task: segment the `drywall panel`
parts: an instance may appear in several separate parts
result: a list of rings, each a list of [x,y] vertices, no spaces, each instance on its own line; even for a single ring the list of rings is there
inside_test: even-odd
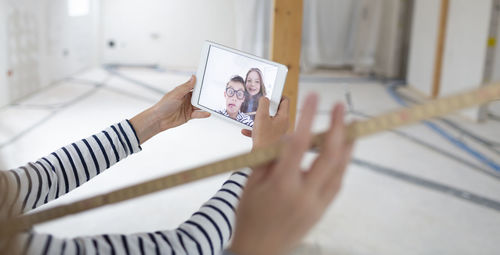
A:
[[[500,15],[498,15],[496,36],[494,43],[489,44],[496,48],[495,49],[493,65],[493,70],[491,80],[500,82]],[[500,1],[496,0],[498,7],[497,5],[498,11],[496,12],[500,11]]]
[[[494,59],[493,64],[493,71],[491,80],[494,81],[500,82],[500,15],[498,15],[497,20],[498,18],[497,22],[498,26],[497,25],[496,39],[493,47],[495,47]],[[500,116],[500,101],[495,101],[489,105],[489,109],[491,112],[497,116]],[[497,10],[500,10],[500,1],[497,0]]]
[[[5,106],[8,102],[7,74],[6,59],[6,32],[7,34],[6,27],[6,0],[0,0],[0,107]]]
[[[12,72],[7,80],[9,96],[9,101],[15,101],[35,91],[40,88],[41,81],[40,77],[43,72],[41,69],[43,59],[41,51],[43,47],[44,36],[43,29],[45,25],[43,17],[44,8],[43,8],[45,0],[38,1],[28,0],[10,0],[6,2],[6,8],[7,18],[6,22],[7,30],[6,37],[7,43],[6,54],[7,68]]]
[[[246,52],[265,58],[269,58],[270,54],[271,28],[272,18],[273,1],[265,0],[236,0],[234,3],[234,11],[239,14],[235,16],[235,25],[236,27],[235,32],[236,48],[240,49]]]
[[[98,53],[97,43],[98,39],[98,14],[99,0],[89,0],[90,6],[90,11],[87,15],[72,17],[68,15],[68,9],[67,0],[2,0],[3,7],[1,11],[5,14],[5,21],[0,26],[5,26],[5,36],[1,36],[5,43],[5,49],[0,49],[6,69],[11,71],[11,75],[2,81],[7,84],[1,86],[3,96],[8,98],[5,103],[12,102],[22,98],[42,88],[82,70],[96,65]]]
[[[397,78],[402,75],[403,65],[402,61],[403,47],[403,37],[405,32],[404,29],[407,29],[405,15],[406,14],[405,9],[408,8],[408,1],[394,0],[385,0],[381,2],[382,7],[381,12],[377,48],[375,55],[375,62],[373,66],[373,69],[377,75],[388,78]]]
[[[99,0],[89,0],[89,10],[88,14],[80,16],[69,16],[68,9],[67,0],[50,0],[47,5],[47,27],[46,25],[47,38],[45,52],[47,63],[48,83],[54,82],[64,78],[82,70],[97,65],[96,60],[98,53],[97,43],[98,41],[98,25],[97,21],[100,15],[99,10]]]
[[[450,2],[445,44],[443,66],[441,78],[440,96],[444,96],[461,91],[477,88],[483,83],[484,66],[486,55],[488,34],[489,30],[491,14],[492,0],[451,0]],[[463,111],[466,116],[474,120],[478,120],[479,116],[479,108]]]
[[[150,64],[155,62],[168,67],[195,68],[198,64],[200,51],[204,40],[210,40],[234,47],[236,43],[235,20],[235,3],[231,0],[187,0],[183,1],[167,0],[107,0],[102,2],[103,41],[101,42],[103,62],[107,63]]]
[[[410,43],[409,58],[407,76],[407,80],[410,86],[425,94],[430,96],[432,91],[432,83],[437,42],[437,36],[439,20],[440,6],[441,1],[435,0],[419,0],[414,2],[414,10],[412,22],[412,29]]]

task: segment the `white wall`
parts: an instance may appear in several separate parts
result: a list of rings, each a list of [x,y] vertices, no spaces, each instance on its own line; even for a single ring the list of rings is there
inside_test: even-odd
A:
[[[477,88],[483,83],[484,73],[484,66],[486,59],[487,44],[491,15],[492,0],[451,0],[450,4],[445,45],[443,65],[441,79],[440,96],[444,96],[461,91]],[[473,120],[479,120],[479,107],[467,110],[463,112],[467,117]]]
[[[495,47],[496,47],[494,59],[493,70],[493,72],[491,80],[493,81],[500,82],[500,15],[498,15],[498,22],[497,20],[498,25],[498,29],[496,33],[497,34],[496,39],[496,43]],[[500,116],[500,101],[495,101],[489,105],[489,110],[495,114],[495,115]]]
[[[449,6],[444,49],[443,62],[440,84],[440,96],[445,96],[459,91],[468,90],[479,87],[483,81],[484,67],[488,33],[490,23],[492,0],[451,0]],[[440,1],[430,0],[415,1],[410,50],[410,57],[407,79],[410,86],[430,96],[432,92],[432,86],[437,39],[437,30],[440,12]],[[479,108],[463,111],[465,116],[473,120],[479,120]]]
[[[103,63],[152,64],[156,63],[169,67],[194,69],[198,64],[202,44],[204,40],[210,40],[234,47],[236,39],[235,32],[235,4],[233,0],[185,0],[181,1],[173,0],[107,0],[102,2],[103,41],[101,41]],[[107,44],[111,39],[117,44],[111,49]]]
[[[6,73],[7,75],[6,58],[6,19],[6,0],[0,0],[0,107],[1,107],[7,104],[8,100],[7,80]]]
[[[40,87],[42,73],[41,68],[43,59],[42,53],[44,38],[43,27],[44,29],[43,8],[44,1],[17,0],[19,1],[7,0],[5,9],[7,30],[5,36],[7,42],[6,47],[6,61],[7,69],[11,70],[13,74],[7,78],[8,101],[10,102],[18,99],[34,91]]]
[[[478,87],[483,81],[485,59],[486,59],[487,42],[491,15],[491,8],[492,4],[491,0],[477,0],[473,2],[469,0],[451,0],[450,5],[444,54],[441,84],[441,89],[442,95],[459,92],[468,89]]]
[[[68,17],[67,0],[0,0],[2,4],[0,14],[0,19],[3,19],[0,26],[0,49],[1,53],[0,68],[2,76],[8,70],[12,70],[14,75],[1,80],[0,85],[0,105],[4,105],[22,98],[54,82],[81,70],[97,64],[97,35],[95,31],[98,25],[96,20],[99,16],[98,9],[99,0],[91,0],[91,10],[90,15],[79,17]]]
[[[62,79],[82,70],[97,65],[98,52],[97,43],[99,39],[97,33],[99,26],[98,21],[100,14],[99,0],[90,0],[90,10],[89,15],[84,16],[68,17],[67,0],[50,0],[46,6],[47,12],[46,23],[47,31],[46,29],[47,42],[45,54],[46,56],[46,70],[49,76],[47,84]]]
[[[406,13],[404,9],[408,7],[408,1],[394,0],[383,0],[381,3],[382,7],[381,12],[377,48],[375,52],[375,62],[373,66],[374,72],[379,76],[390,78],[399,77],[402,75],[403,65],[402,61],[404,33],[405,27],[405,17]]]
[[[271,29],[272,17],[271,13],[273,8],[273,1],[267,0],[234,0],[234,10],[239,14],[235,16],[235,32],[236,48],[249,53],[265,58],[270,58],[270,51]]]
[[[498,17],[498,22],[497,20],[498,25],[496,34],[497,34],[496,38],[496,42],[495,47],[496,48],[495,53],[494,62],[493,66],[494,66],[491,80],[494,81],[500,81],[500,14]]]
[[[419,0],[414,2],[414,8],[411,33],[407,79],[409,85],[423,93],[430,96],[432,93],[432,86],[434,65],[437,40],[437,30],[439,22],[440,4],[441,1],[433,0]]]

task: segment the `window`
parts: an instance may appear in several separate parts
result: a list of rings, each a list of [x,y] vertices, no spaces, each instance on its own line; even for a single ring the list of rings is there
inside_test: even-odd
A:
[[[90,5],[89,1],[91,0],[68,0],[68,15],[73,17],[78,16],[85,16],[89,14],[89,9]]]

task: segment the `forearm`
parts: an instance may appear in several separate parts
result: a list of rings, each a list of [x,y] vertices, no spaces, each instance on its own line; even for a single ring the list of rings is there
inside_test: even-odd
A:
[[[35,233],[35,232],[23,234],[19,244],[24,247],[27,254],[44,254],[45,250],[49,254],[80,254],[84,251],[88,254],[212,254],[220,254],[227,245],[234,231],[234,223],[235,215],[234,211],[238,204],[242,189],[246,182],[249,171],[237,171],[224,183],[219,191],[185,222],[173,230],[150,232],[125,235],[113,234],[65,239],[57,238],[51,235]]]
[[[138,140],[131,125],[125,120],[106,129],[101,132],[66,146],[36,161],[6,172],[10,192],[5,205],[11,207],[15,204],[19,204],[20,210],[12,211],[12,214],[29,211],[74,189],[108,168],[112,165],[128,156],[141,150]]]
[[[149,108],[130,119],[131,124],[135,130],[140,143],[142,144],[157,134],[163,131],[160,122],[160,115],[154,106]]]

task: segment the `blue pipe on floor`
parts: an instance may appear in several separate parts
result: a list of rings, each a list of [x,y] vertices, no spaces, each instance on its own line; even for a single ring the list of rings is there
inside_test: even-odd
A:
[[[443,129],[434,123],[427,121],[423,121],[423,124],[430,128],[432,130],[437,133],[441,136],[460,149],[464,151],[484,164],[496,171],[500,172],[500,166],[495,162],[479,152],[470,147],[466,144],[452,136]],[[405,101],[397,94],[395,90],[398,85],[397,83],[393,83],[388,86],[387,90],[390,95],[397,103],[403,106],[408,107]]]

